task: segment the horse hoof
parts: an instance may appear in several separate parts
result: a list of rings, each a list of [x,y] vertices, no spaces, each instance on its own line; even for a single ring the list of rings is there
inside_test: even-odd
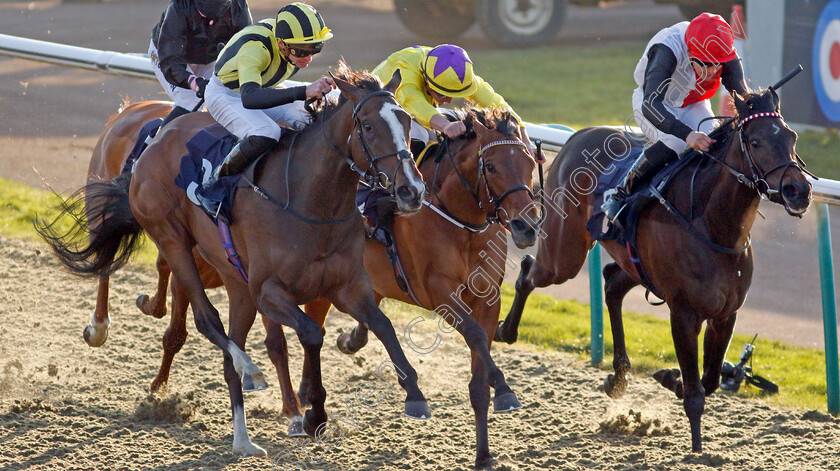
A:
[[[494,412],[499,413],[515,410],[521,409],[522,406],[514,392],[509,392],[494,397]]]
[[[488,456],[481,458],[476,458],[475,467],[476,470],[490,471],[494,469],[493,466],[495,466],[497,462],[493,457],[488,455]]]
[[[605,392],[608,396],[613,399],[617,399],[623,397],[626,391],[626,381],[619,381],[614,374],[609,374],[604,380],[604,388]]]
[[[104,344],[108,337],[108,331],[107,327],[106,327],[99,331],[92,325],[87,325],[83,331],[83,337],[86,343],[91,347],[100,347]]]
[[[427,401],[423,400],[417,400],[413,401],[406,401],[405,406],[405,415],[410,418],[423,420],[431,418],[432,415]]]
[[[288,436],[293,438],[296,437],[304,437],[308,435],[304,429],[304,416],[298,415],[290,418],[289,429]]]
[[[266,451],[261,447],[250,442],[248,442],[242,445],[234,445],[233,449],[234,453],[244,457],[258,456],[258,457],[267,455]]]
[[[140,294],[136,300],[136,305],[141,312],[145,314],[159,319],[164,317],[166,315],[166,311],[164,308],[163,312],[148,312],[145,306],[147,306],[151,302],[151,298],[146,294]]]
[[[359,350],[354,350],[349,347],[351,337],[349,332],[344,332],[338,335],[337,342],[337,347],[343,354],[351,355],[357,352]]]
[[[263,390],[268,388],[268,384],[262,372],[257,371],[256,373],[243,373],[243,377],[241,379],[243,391],[248,392],[258,391]]]

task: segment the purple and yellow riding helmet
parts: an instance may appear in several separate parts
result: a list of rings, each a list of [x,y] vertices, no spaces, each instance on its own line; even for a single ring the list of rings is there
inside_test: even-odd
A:
[[[473,95],[477,89],[477,84],[474,79],[473,64],[466,52],[460,47],[449,44],[444,44],[431,49],[426,55],[422,64],[422,71],[427,84],[435,92],[448,97],[459,98]]]

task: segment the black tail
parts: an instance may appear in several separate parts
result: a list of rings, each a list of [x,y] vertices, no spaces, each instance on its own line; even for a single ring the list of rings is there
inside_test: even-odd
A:
[[[126,264],[141,244],[142,227],[138,224],[131,211],[129,203],[128,192],[131,174],[124,173],[118,177],[108,181],[90,183],[66,199],[61,199],[61,213],[50,223],[38,218],[34,222],[36,232],[47,242],[61,262],[74,274],[87,277],[109,275]],[[73,226],[67,230],[62,229],[66,215],[73,219]]]

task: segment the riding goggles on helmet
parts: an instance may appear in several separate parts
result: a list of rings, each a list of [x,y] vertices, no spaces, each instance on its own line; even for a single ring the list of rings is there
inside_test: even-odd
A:
[[[291,54],[299,58],[302,58],[319,53],[323,47],[323,41],[318,43],[313,43],[304,45],[294,44],[287,44],[290,54]]]

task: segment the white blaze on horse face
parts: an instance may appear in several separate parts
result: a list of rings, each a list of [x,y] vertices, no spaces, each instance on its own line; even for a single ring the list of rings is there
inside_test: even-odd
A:
[[[395,103],[385,102],[380,110],[380,115],[387,124],[392,134],[393,141],[398,152],[407,149],[405,138],[405,129],[398,119],[398,115],[400,112],[405,113],[405,111]]]

